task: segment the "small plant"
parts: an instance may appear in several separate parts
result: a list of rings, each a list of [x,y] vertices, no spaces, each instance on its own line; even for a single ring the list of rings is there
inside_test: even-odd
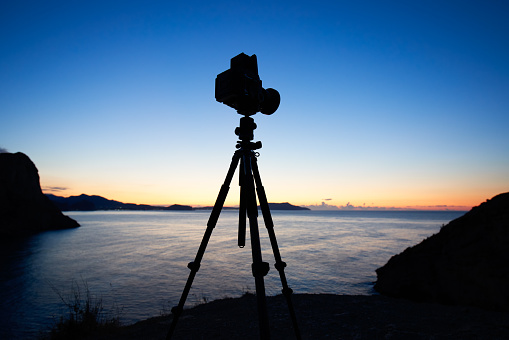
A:
[[[209,302],[209,298],[206,296],[202,294],[198,295],[196,294],[192,294],[193,297],[195,301],[194,306],[199,306],[197,305],[205,304]]]
[[[48,339],[82,339],[101,332],[102,333],[110,329],[111,330],[120,326],[120,315],[117,308],[118,315],[109,319],[105,314],[101,298],[94,297],[90,291],[87,282],[82,279],[82,286],[73,279],[70,294],[65,298],[55,287],[53,289],[67,308],[68,312],[66,316],[61,316],[58,322],[54,325],[49,334]]]
[[[246,286],[243,288],[243,292],[242,297],[247,296],[255,295],[255,294],[250,287]]]

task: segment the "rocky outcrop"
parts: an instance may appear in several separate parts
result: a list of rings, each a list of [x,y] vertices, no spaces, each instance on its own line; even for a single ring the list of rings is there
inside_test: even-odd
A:
[[[415,300],[453,304],[471,305],[491,309],[509,311],[509,192],[497,196],[476,207],[461,217],[452,221],[441,229],[440,232],[426,239],[416,246],[407,249],[402,253],[392,257],[387,264],[376,270],[377,274],[376,290],[382,294]]]
[[[33,162],[24,153],[0,153],[0,234],[2,237],[23,236],[47,230],[64,229],[78,227],[78,223],[72,219],[63,215],[59,209],[43,194],[40,185],[38,171]]]

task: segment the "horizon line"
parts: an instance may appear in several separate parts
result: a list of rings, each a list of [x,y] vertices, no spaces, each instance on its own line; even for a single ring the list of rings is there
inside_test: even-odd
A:
[[[307,204],[296,205],[287,201],[285,202],[268,202],[271,203],[289,203],[296,206],[307,208],[314,211],[435,211],[466,212],[472,209],[474,206],[441,205],[420,205],[396,207],[397,206],[355,206],[348,203],[345,205],[330,205],[323,202],[320,205],[316,204]],[[125,202],[117,201],[125,204],[147,205],[157,207],[167,207],[173,205],[187,205],[193,208],[205,208],[209,207],[212,208],[215,204],[205,205],[199,204],[193,205],[177,203],[167,204],[155,204],[139,203]],[[83,193],[79,195],[59,196],[66,198],[74,196],[76,197],[81,195],[102,197],[109,200],[118,201],[114,199],[110,199],[99,195],[91,195]],[[53,190],[44,190],[43,188],[42,193],[58,196],[51,192]],[[238,205],[225,205],[224,208],[238,208]]]

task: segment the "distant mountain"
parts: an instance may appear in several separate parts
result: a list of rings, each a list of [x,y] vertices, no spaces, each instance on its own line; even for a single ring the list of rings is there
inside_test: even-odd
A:
[[[91,195],[82,194],[78,196],[62,197],[50,194],[46,194],[47,197],[63,211],[84,211],[107,210],[193,210],[192,206],[180,205],[176,204],[171,206],[165,207],[154,206],[142,204],[125,203],[113,200],[110,200],[100,196],[95,195],[89,196]]]
[[[203,206],[194,208],[192,209],[196,210],[212,210],[213,208],[213,206]],[[236,207],[227,207],[225,206],[221,209],[224,210],[237,210],[240,208]]]
[[[107,210],[211,210],[213,207],[206,207],[194,208],[190,206],[176,204],[166,207],[154,206],[142,204],[125,203],[113,200],[110,200],[100,196],[82,194],[78,196],[62,197],[50,194],[45,195],[58,207],[63,211],[84,211]],[[287,202],[283,203],[269,203],[269,208],[272,210],[310,210],[310,209],[293,205]],[[227,207],[223,207],[223,210],[228,210],[237,209],[239,208]]]
[[[271,210],[311,210],[308,208],[293,205],[287,202],[283,203],[268,203],[270,211]],[[223,207],[223,210],[237,210],[240,208],[236,207]],[[210,210],[214,207],[210,206],[205,207],[196,208],[194,209],[205,210]],[[259,205],[258,208],[260,208]]]
[[[14,154],[10,153],[0,153],[0,234],[1,238],[12,237],[25,236],[48,230],[55,230],[79,227],[79,223],[65,215],[42,193],[38,171],[34,163],[24,154],[19,152]]]
[[[302,207],[293,205],[287,202],[283,202],[285,203],[268,203],[270,210],[311,210],[308,208]]]
[[[190,206],[186,205],[183,205],[176,204],[163,208],[165,210],[194,210],[194,208]]]

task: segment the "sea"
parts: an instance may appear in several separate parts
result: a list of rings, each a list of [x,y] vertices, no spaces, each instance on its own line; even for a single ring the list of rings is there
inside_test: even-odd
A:
[[[70,311],[66,304],[72,302],[76,293],[83,297],[89,295],[93,301],[100,301],[106,318],[119,317],[123,325],[168,313],[178,303],[189,274],[188,263],[194,260],[205,231],[210,211],[196,210],[192,211],[109,211],[71,212],[65,213],[79,222],[81,227],[74,229],[44,232],[25,239],[0,243],[0,339],[32,339],[47,331]],[[376,294],[373,288],[376,277],[375,270],[383,265],[394,255],[438,232],[441,227],[464,213],[456,211],[271,211],[282,260],[288,264],[285,270],[289,286],[297,293],[324,293],[358,295]],[[251,272],[252,257],[248,230],[246,247],[240,249],[237,244],[239,216],[237,211],[223,210],[214,229],[186,303],[186,307],[227,297],[238,297],[248,292],[255,292],[254,279]],[[266,229],[260,215],[259,224],[263,260],[271,264],[271,269],[265,279],[267,296],[280,294],[282,288],[278,273],[273,267],[274,258]]]

